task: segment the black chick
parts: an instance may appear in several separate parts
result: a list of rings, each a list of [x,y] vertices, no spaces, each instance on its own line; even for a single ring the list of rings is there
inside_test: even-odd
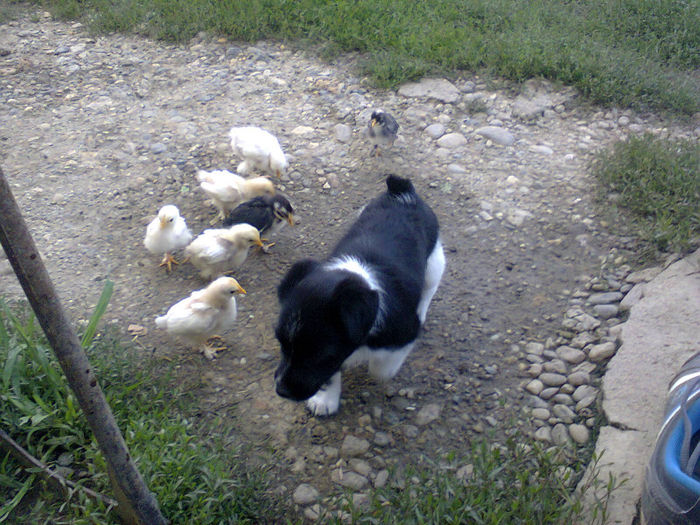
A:
[[[272,196],[265,195],[256,197],[240,204],[227,215],[223,222],[224,227],[229,227],[235,224],[247,223],[255,227],[259,230],[261,235],[264,233],[273,234],[277,233],[286,223],[294,226],[293,207],[287,198],[280,194],[276,194]],[[273,245],[269,244],[266,248]]]
[[[375,157],[380,155],[379,146],[392,146],[397,136],[399,126],[396,120],[389,114],[380,109],[374,111],[371,115],[367,130],[371,141],[373,145],[373,153]]]

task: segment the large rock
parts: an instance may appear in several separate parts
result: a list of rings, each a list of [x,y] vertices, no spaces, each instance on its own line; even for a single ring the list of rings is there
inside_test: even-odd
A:
[[[414,83],[408,83],[401,86],[398,91],[399,94],[406,97],[425,98],[433,98],[445,103],[454,103],[460,98],[460,92],[452,83],[445,79],[428,78]]]
[[[603,407],[609,422],[614,425],[655,433],[663,417],[663,408],[669,382],[683,364],[700,346],[700,331],[697,326],[700,315],[700,249],[686,258],[673,264],[644,287],[644,296],[631,308],[629,318],[623,325],[620,336],[622,344],[610,362],[603,382],[604,396]],[[644,377],[644,387],[640,388],[639,377]]]
[[[597,503],[604,500],[607,495],[606,489],[610,474],[614,476],[614,480],[618,484],[625,480],[621,485],[611,492],[607,507],[608,515],[605,523],[631,525],[637,514],[637,502],[641,494],[645,465],[647,457],[640,454],[640,450],[645,450],[647,440],[643,433],[635,431],[624,431],[609,426],[601,427],[596,445],[595,456],[601,458],[598,464],[592,461],[577,488],[584,502],[584,514],[577,523],[581,525],[594,523],[593,514]],[[587,485],[595,474],[599,482],[591,487]],[[596,474],[595,468],[599,469]]]
[[[621,346],[609,362],[602,384],[604,413],[611,426],[602,428],[596,447],[596,454],[604,453],[598,478],[604,487],[611,472],[617,481],[628,479],[621,487],[614,491],[608,506],[609,523],[631,524],[636,515],[636,507],[640,497],[645,468],[651,455],[663,416],[669,382],[688,358],[700,347],[700,332],[697,328],[700,317],[700,249],[686,258],[675,263],[644,285],[644,293],[631,308],[629,318],[622,326],[620,333]],[[594,500],[587,499],[591,506]]]

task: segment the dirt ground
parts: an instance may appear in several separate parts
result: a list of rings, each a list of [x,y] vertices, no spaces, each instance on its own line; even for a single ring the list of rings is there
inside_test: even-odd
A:
[[[282,492],[290,492],[303,481],[328,494],[334,486],[330,475],[343,439],[349,434],[373,442],[367,457],[373,474],[387,467],[440,459],[444,452],[465,450],[476,436],[492,431],[501,436],[513,420],[523,433],[530,429],[522,411],[522,347],[527,342],[555,338],[570,292],[600,270],[601,256],[625,254],[632,245],[607,233],[593,206],[595,186],[585,168],[593,152],[637,127],[661,130],[667,125],[655,117],[586,107],[573,92],[540,85],[551,103],[531,121],[516,117],[513,107],[521,92],[513,86],[466,75],[451,79],[459,94],[453,103],[374,90],[357,74],[357,56],[344,56],[330,63],[276,43],[242,44],[201,37],[181,47],[126,36],[91,36],[80,24],[60,23],[39,12],[0,27],[0,163],[64,302],[76,320],[88,317],[106,278],[115,281],[115,291],[105,319],[114,324],[148,356],[176,361],[184,379],[194,376],[203,414],[236,413],[240,441],[285,453],[277,468]],[[396,378],[383,386],[359,371],[346,374],[340,414],[323,420],[310,417],[303,405],[280,399],[274,394],[273,375],[279,350],[272,330],[277,316],[276,286],[291,263],[304,256],[324,257],[367,200],[383,191],[385,173],[408,176],[439,217],[448,266],[428,314],[424,335]],[[156,330],[153,320],[176,301],[204,285],[191,265],[182,265],[168,276],[142,245],[146,225],[162,204],[176,203],[194,234],[207,227],[215,213],[193,178],[196,169],[235,169],[237,163],[226,138],[231,125],[261,125],[276,134],[291,160],[289,173],[275,183],[294,203],[299,225],[281,231],[270,254],[253,253],[235,276],[249,293],[239,300],[239,321],[224,337],[230,349],[211,363]],[[392,112],[401,125],[396,146],[375,160],[361,131],[375,106]],[[12,297],[22,295],[6,259],[0,259],[0,293]],[[515,143],[505,147],[476,133],[485,124],[511,130]],[[424,128],[435,123],[466,138],[458,146],[444,146]],[[437,417],[428,424],[416,422],[416,414],[428,405],[437,406]]]

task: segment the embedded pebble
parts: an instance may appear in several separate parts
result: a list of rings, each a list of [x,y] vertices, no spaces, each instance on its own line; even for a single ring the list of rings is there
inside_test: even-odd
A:
[[[363,454],[369,449],[370,443],[366,439],[358,438],[352,435],[347,435],[343,441],[340,452],[343,457],[351,457]]]
[[[527,384],[525,388],[528,392],[534,395],[537,395],[541,393],[544,387],[542,380],[534,379]]]
[[[318,500],[319,494],[318,490],[312,486],[305,483],[301,483],[295,490],[292,497],[294,502],[299,505],[307,505],[315,502]]]
[[[566,382],[566,376],[562,374],[544,372],[539,376],[539,380],[546,386],[560,386]]]
[[[597,316],[602,319],[608,319],[614,317],[618,314],[619,310],[619,306],[612,304],[598,304],[593,307],[593,310],[596,315]]]
[[[419,410],[416,416],[416,424],[420,426],[426,425],[434,421],[439,418],[442,409],[441,405],[437,404],[428,404]]]
[[[595,361],[593,362],[601,361],[610,357],[615,354],[616,347],[615,343],[611,342],[606,342],[593,346],[590,350],[588,355],[590,360]]]
[[[579,444],[583,444],[587,443],[589,439],[590,433],[589,429],[585,425],[577,424],[571,424],[569,427],[569,434],[574,441]]]
[[[575,365],[580,363],[585,360],[585,354],[583,351],[567,346],[561,346],[557,348],[556,353],[562,360],[568,363]]]
[[[596,293],[589,296],[588,302],[593,305],[597,305],[608,304],[618,302],[623,298],[623,294],[619,292],[605,292],[603,293]]]
[[[359,490],[367,486],[369,482],[367,478],[353,471],[345,471],[341,468],[331,471],[331,480],[335,483],[340,484],[341,486],[355,490]]]

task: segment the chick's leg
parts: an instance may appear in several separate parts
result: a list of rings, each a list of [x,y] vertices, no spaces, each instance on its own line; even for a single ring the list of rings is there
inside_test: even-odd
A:
[[[165,271],[170,272],[172,271],[172,266],[173,264],[177,265],[179,264],[175,259],[170,253],[165,253],[164,257],[159,266],[162,267],[162,266],[166,266],[167,270]]]
[[[213,339],[224,340],[220,336],[216,335],[211,337],[200,347],[200,351],[207,359],[212,360],[216,357],[218,352],[222,351],[227,350],[227,346],[214,346],[209,342]]]

